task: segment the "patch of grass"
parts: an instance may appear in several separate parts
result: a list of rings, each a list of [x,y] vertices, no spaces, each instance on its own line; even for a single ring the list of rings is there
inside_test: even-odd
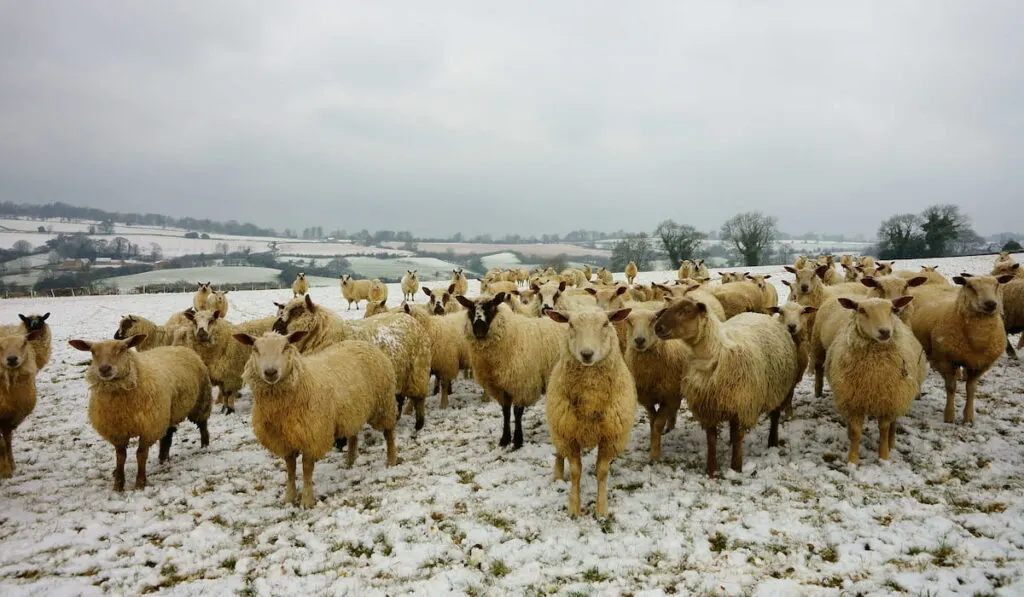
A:
[[[613,513],[609,515],[598,521],[600,528],[603,534],[611,534],[615,529],[615,524],[616,520]]]
[[[646,560],[647,564],[653,567],[657,567],[665,558],[665,554],[660,551],[653,551],[646,556]]]
[[[627,484],[620,484],[613,486],[617,490],[621,490],[631,494],[644,487],[644,482],[634,482]]]
[[[375,538],[375,543],[381,545],[381,552],[386,556],[390,556],[393,552],[393,546],[388,542],[386,537],[383,533],[379,533]]]
[[[470,484],[474,482],[476,473],[475,471],[461,470],[457,470],[456,473],[459,477],[459,484]]]
[[[220,567],[229,570],[234,570],[238,560],[234,557],[229,557],[221,562]]]
[[[839,554],[836,549],[834,545],[827,545],[821,552],[821,556],[824,561],[832,563],[837,563],[839,560]]]
[[[709,538],[710,548],[712,552],[722,552],[728,547],[728,537],[718,530],[715,535]]]
[[[360,543],[355,543],[347,542],[343,544],[348,554],[352,557],[357,559],[364,557],[370,558],[374,552],[373,546],[365,546]]]
[[[952,567],[957,565],[956,558],[956,551],[951,545],[944,541],[938,546],[929,552],[931,555],[933,560],[933,564],[942,567]]]
[[[581,579],[585,582],[598,583],[606,581],[609,577],[601,573],[597,567],[592,567],[582,572]]]
[[[482,512],[477,516],[480,520],[489,524],[501,530],[508,532],[512,532],[515,527],[514,521],[498,515],[487,512]]]
[[[503,560],[496,560],[491,563],[489,568],[489,572],[492,576],[500,578],[505,576],[511,571],[509,567],[505,564]]]
[[[907,591],[906,588],[901,585],[893,579],[889,579],[884,582],[882,586],[886,588],[890,589],[896,592],[904,593]]]
[[[172,563],[168,563],[161,568],[160,573],[164,576],[176,576],[178,572],[178,567]]]
[[[829,588],[841,588],[843,585],[843,581],[842,577],[836,576],[832,576],[821,580],[821,586]]]

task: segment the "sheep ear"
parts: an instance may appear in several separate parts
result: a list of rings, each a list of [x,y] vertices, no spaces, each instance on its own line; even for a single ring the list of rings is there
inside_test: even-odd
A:
[[[593,296],[594,296],[597,294],[597,290],[593,288],[586,288],[585,291],[589,294]]]
[[[310,331],[304,330],[300,330],[292,333],[287,337],[289,344],[293,344],[302,340]]]
[[[913,300],[914,296],[902,296],[897,298],[892,301],[894,311],[898,311],[907,305]]]
[[[844,308],[848,309],[855,310],[859,308],[859,304],[855,301],[845,297],[841,297],[837,300]]]
[[[407,302],[403,302],[402,304],[404,312],[407,314],[411,314],[411,309],[408,303]]]
[[[275,302],[273,302],[274,305],[279,308],[285,308],[285,305],[281,303]]]
[[[961,275],[962,277],[967,278],[973,277],[973,274],[968,273],[966,272],[962,272]]]
[[[772,314],[779,314],[781,313],[781,309],[777,306],[773,306],[768,308],[768,312]]]
[[[29,318],[22,314],[18,314],[18,316],[22,322],[26,323],[27,325],[30,321]]]
[[[491,302],[492,307],[495,308],[499,305],[506,300],[506,292],[500,292],[496,295],[495,295]]]
[[[213,319],[215,320],[220,318],[221,317],[221,313],[219,309],[213,312]]]
[[[696,305],[697,310],[699,314],[704,315],[706,316],[708,312],[707,305],[703,302],[697,302]]]
[[[563,280],[559,285],[559,291],[564,291],[566,287],[566,284]]]
[[[1015,263],[1009,268],[1012,270],[1018,270],[1020,266],[1020,263]]]
[[[70,346],[80,351],[91,351],[91,343],[83,340],[77,339],[73,339],[68,342]]]
[[[621,295],[626,292],[628,288],[624,286],[620,286],[616,292],[616,295]]]
[[[237,333],[232,336],[235,340],[244,345],[251,346],[255,343],[255,339],[247,334],[243,333]]]
[[[788,265],[783,267],[785,270],[790,273],[795,274],[797,273],[797,270],[793,267]]]
[[[817,312],[818,308],[817,307],[809,306],[805,306],[802,312],[802,314],[812,314]]]
[[[822,265],[815,269],[816,275],[820,278],[824,279],[825,274],[829,271],[829,265]]]
[[[782,280],[782,284],[783,284],[788,287],[792,287],[792,283],[790,281],[786,280]]]
[[[967,281],[965,277],[961,276],[957,276],[952,278],[952,281],[957,285],[966,285]]]
[[[913,278],[908,281],[908,287],[916,287],[924,284],[927,282],[927,278],[922,276],[917,277]]]
[[[304,298],[305,304],[306,306],[311,312],[316,311],[316,307],[313,302],[310,295],[306,294]]]
[[[147,338],[147,334],[139,334],[131,337],[124,341],[127,348],[132,348],[142,343]]]
[[[545,314],[552,320],[559,323],[566,323],[570,320],[567,315],[552,309],[548,309]]]
[[[469,299],[462,295],[457,295],[456,299],[460,304],[467,309],[475,309],[475,303]]]
[[[32,341],[38,339],[43,334],[43,330],[37,329],[29,332],[25,337],[26,341]]]
[[[449,285],[448,290],[447,290],[449,294],[454,294],[455,292],[455,285],[454,283]]]
[[[608,317],[609,321],[614,322],[619,322],[625,320],[628,316],[632,310],[632,308],[624,308],[609,312],[608,313]]]
[[[421,289],[425,295],[426,294],[429,298],[433,296],[431,291],[428,287],[424,286]]]
[[[195,315],[194,311],[187,310],[183,312],[184,317],[188,320],[194,322],[195,320],[194,314]]]
[[[772,277],[771,274],[767,274],[763,276],[762,279],[766,280],[771,278]]]
[[[1001,284],[1005,284],[1010,282],[1015,279],[1015,276],[1011,275],[1002,275],[997,278],[997,281]]]
[[[870,276],[866,276],[859,281],[865,286],[871,288],[877,288],[878,284],[874,277]]]

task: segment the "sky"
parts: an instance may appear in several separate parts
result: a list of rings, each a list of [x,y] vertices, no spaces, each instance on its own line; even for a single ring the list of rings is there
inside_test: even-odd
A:
[[[0,200],[34,203],[59,201],[108,209],[247,221],[270,227],[410,230],[420,236],[563,233],[575,229],[650,231],[666,217],[710,231],[737,212],[757,210],[776,217],[784,230],[874,234],[880,221],[897,212],[919,212],[932,203],[960,203],[982,235],[1021,228],[1024,199],[1024,4],[1018,0],[954,1],[644,1],[389,1],[216,2],[0,0]]]

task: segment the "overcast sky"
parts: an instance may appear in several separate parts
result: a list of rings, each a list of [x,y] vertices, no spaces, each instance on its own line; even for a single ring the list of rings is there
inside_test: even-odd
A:
[[[882,218],[939,202],[961,203],[982,234],[1024,228],[1024,1],[643,1],[398,2],[0,1],[0,200],[38,203],[60,201],[109,209],[251,221],[268,226],[408,229],[422,235],[566,232],[575,228],[649,230],[665,217],[711,230],[735,212],[757,209],[778,217],[783,231],[874,232]]]

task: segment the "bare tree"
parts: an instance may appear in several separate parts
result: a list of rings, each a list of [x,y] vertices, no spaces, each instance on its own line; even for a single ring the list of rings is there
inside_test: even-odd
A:
[[[923,220],[915,214],[906,213],[893,216],[881,223],[877,234],[878,246],[878,257],[882,259],[901,259],[917,257],[923,252],[924,240],[919,230]]]
[[[649,269],[652,252],[650,240],[645,232],[627,235],[613,247],[611,262],[612,271],[623,271],[629,261],[633,261],[641,271]]]
[[[655,236],[659,237],[664,248],[672,264],[672,269],[677,269],[684,260],[694,258],[699,250],[706,235],[692,226],[679,224],[669,219],[660,223],[655,231]]]
[[[33,245],[29,241],[22,239],[15,242],[12,248],[15,252],[23,254],[27,254],[31,253],[33,249]]]
[[[746,265],[751,266],[759,266],[778,235],[776,217],[767,216],[760,212],[755,211],[738,214],[724,223],[721,230],[721,236],[723,241],[731,243]]]

